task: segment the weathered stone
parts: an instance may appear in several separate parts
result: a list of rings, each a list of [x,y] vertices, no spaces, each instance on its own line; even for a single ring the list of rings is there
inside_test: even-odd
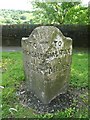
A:
[[[25,77],[26,75],[28,89],[34,92],[41,101],[46,104],[49,102],[56,96],[60,93],[62,93],[66,91],[69,80],[70,70],[71,63],[72,49],[72,39],[63,35],[59,29],[53,26],[42,26],[34,29],[32,33],[30,34],[29,38],[22,38],[22,46],[24,55],[24,59]]]

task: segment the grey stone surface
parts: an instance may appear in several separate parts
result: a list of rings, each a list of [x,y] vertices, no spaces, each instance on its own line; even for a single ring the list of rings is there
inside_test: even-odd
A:
[[[67,90],[68,82],[69,82],[70,70],[72,54],[72,39],[63,35],[59,29],[53,26],[42,26],[34,29],[32,33],[30,34],[29,38],[22,38],[22,42],[21,42],[23,50],[24,58],[24,64],[25,74],[27,81],[27,88],[35,93],[40,100],[45,104],[49,103],[52,99],[58,95],[58,94],[63,93]]]

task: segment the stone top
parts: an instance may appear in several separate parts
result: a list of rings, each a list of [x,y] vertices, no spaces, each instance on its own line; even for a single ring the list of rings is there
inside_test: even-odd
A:
[[[72,39],[68,37],[65,37],[58,28],[57,28],[53,26],[42,26],[35,28],[30,35],[29,38],[22,38],[23,41],[24,39],[27,45],[26,44],[25,48],[27,52],[31,52],[31,53],[35,52],[35,51],[40,53],[44,55],[48,54],[48,56],[49,54],[49,59],[53,59],[51,58],[50,57],[51,56],[53,56],[50,54],[55,54],[52,52],[55,52],[56,56],[60,55],[61,58],[63,56],[59,53],[61,52],[63,55],[63,53],[66,54],[64,53],[68,54],[72,54]],[[37,55],[36,57],[38,57]],[[30,46],[32,47],[29,47]]]

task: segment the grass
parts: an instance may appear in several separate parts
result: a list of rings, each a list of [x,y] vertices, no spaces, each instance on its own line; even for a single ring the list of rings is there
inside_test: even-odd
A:
[[[88,54],[86,53],[81,53],[83,52],[79,53],[73,54],[72,60],[71,75],[71,84],[72,86],[81,87],[88,87]]]
[[[2,73],[3,71],[2,78],[2,84],[0,84],[4,87],[2,90],[2,118],[7,118],[11,117],[16,118],[64,118],[71,117],[80,118],[84,118],[88,117],[88,112],[87,108],[83,109],[77,109],[77,110],[73,107],[72,109],[71,107],[67,109],[64,111],[59,111],[53,114],[40,114],[42,115],[35,114],[33,109],[24,107],[20,104],[19,100],[16,95],[16,91],[17,91],[20,85],[24,80],[25,82],[25,78],[24,74],[23,69],[22,53],[20,52],[3,52],[2,55],[2,64],[0,62],[0,67],[2,66]],[[83,88],[87,88],[88,86],[88,54],[85,52],[77,52],[73,54],[72,59],[71,73],[70,82],[70,86],[79,89],[83,87]],[[86,98],[82,97],[85,95],[83,95],[80,97],[84,100]]]

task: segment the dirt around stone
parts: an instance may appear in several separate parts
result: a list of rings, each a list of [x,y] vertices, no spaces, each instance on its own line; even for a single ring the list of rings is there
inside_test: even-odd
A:
[[[36,113],[53,113],[59,111],[64,110],[71,107],[72,108],[78,109],[86,107],[84,108],[88,108],[88,90],[87,88],[83,88],[79,89],[78,88],[74,88],[70,86],[69,87],[67,92],[63,94],[60,94],[55,98],[48,104],[43,104],[37,97],[33,92],[29,91],[27,91],[25,84],[26,83],[22,83],[16,94],[20,102],[24,107],[28,107],[33,109],[35,112]]]

